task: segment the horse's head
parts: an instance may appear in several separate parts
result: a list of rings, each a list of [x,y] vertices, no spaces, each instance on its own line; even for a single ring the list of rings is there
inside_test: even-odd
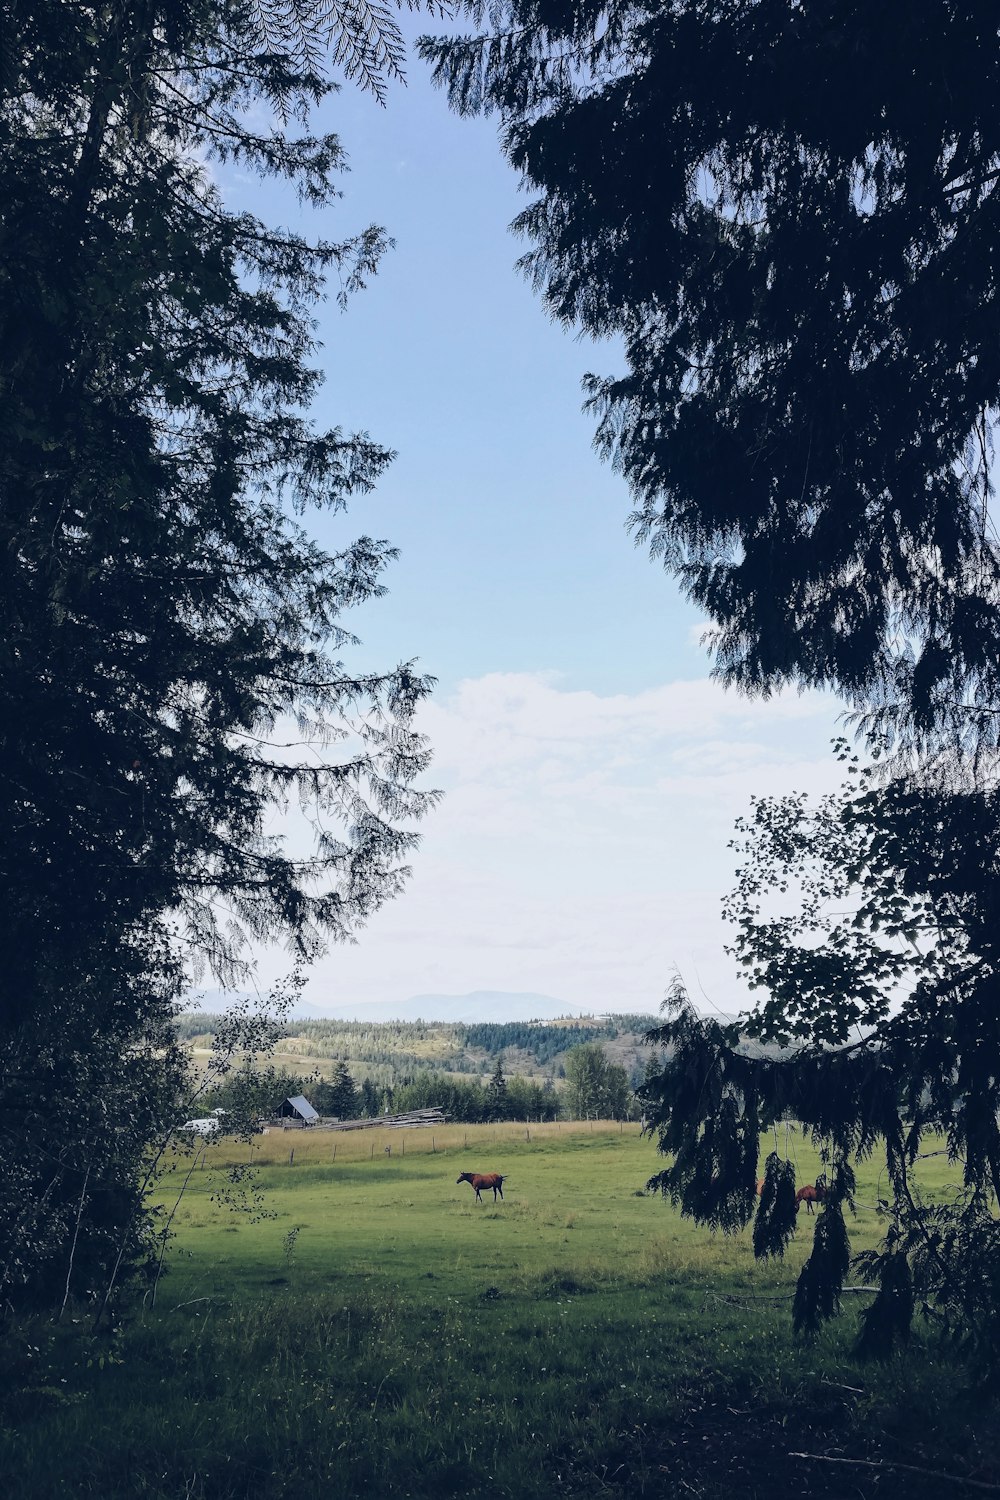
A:
[[[463,1171],[456,1180],[456,1185],[457,1185],[465,1181],[472,1183],[472,1174]]]

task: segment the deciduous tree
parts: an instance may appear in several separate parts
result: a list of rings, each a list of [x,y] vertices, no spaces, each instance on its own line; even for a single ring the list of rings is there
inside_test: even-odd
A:
[[[565,1063],[567,1112],[573,1119],[624,1119],[628,1113],[630,1093],[627,1072],[623,1067],[610,1061],[598,1043],[586,1043],[572,1049],[567,1053]]]
[[[856,1164],[878,1153],[884,1162],[878,1208],[884,1240],[858,1258],[857,1268],[877,1291],[863,1317],[859,1347],[883,1355],[908,1334],[915,1305],[969,1347],[985,1374],[996,1370],[1000,1331],[995,1290],[1000,1281],[1000,1241],[994,1207],[1000,1187],[1000,1034],[996,835],[1000,796],[996,790],[954,792],[945,799],[933,778],[882,780],[854,760],[846,788],[814,805],[799,795],[760,799],[739,829],[740,880],[727,905],[737,933],[733,949],[750,983],[766,995],[753,1014],[729,1026],[698,1020],[678,980],[671,993],[672,1017],[653,1037],[670,1048],[663,1072],[644,1081],[641,1091],[661,1148],[672,1162],[650,1181],[699,1222],[727,1230],[743,1228],[754,1213],[761,1133],[790,1118],[805,1125],[822,1151],[827,1191],[810,1255],[799,1278],[794,1310],[797,1326],[810,1331],[835,1311],[850,1262],[849,1211],[854,1209]],[[754,1227],[754,1249],[761,1256],[781,1254],[795,1227],[794,1164],[778,1130]],[[951,1195],[921,1196],[919,1160],[943,1136],[960,1183]],[[747,1038],[777,1044],[763,1054]]]

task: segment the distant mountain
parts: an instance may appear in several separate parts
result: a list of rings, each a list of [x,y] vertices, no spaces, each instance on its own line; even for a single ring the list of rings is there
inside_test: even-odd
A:
[[[416,1020],[466,1023],[550,1020],[579,1013],[571,1005],[550,996],[526,992],[503,992],[482,990],[463,995],[421,994],[404,1000],[363,1003],[332,1007],[319,1005],[308,1008],[309,1017],[376,1022]],[[308,1013],[305,1006],[298,1011],[301,1018]]]
[[[635,1014],[638,1008],[612,1004],[587,1010],[551,996],[537,993],[480,990],[461,995],[423,994],[399,1001],[358,1002],[332,1007],[322,1002],[300,1003],[293,1012],[292,1020],[314,1020],[369,1021],[373,1023],[426,1021],[470,1024],[557,1020],[564,1017],[599,1016],[618,1013]],[[232,993],[210,990],[201,992],[199,1008],[204,1012],[225,1011],[236,997]],[[723,1023],[733,1020],[735,1016],[716,1011],[705,1016]],[[657,1009],[651,1006],[646,1014],[657,1015]]]

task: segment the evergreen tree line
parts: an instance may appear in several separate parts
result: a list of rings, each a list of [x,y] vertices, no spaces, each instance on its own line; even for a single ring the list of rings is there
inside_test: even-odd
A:
[[[654,1017],[643,1018],[643,1027],[624,1028],[612,1021],[568,1026],[533,1022],[481,1023],[463,1027],[465,1047],[483,1050],[492,1057],[514,1048],[532,1057],[539,1066],[545,1066],[572,1046],[616,1037],[627,1029],[644,1030],[656,1024]]]
[[[328,1080],[314,1074],[300,1074],[283,1067],[256,1068],[248,1065],[236,1071],[216,1088],[206,1092],[199,1102],[199,1110],[225,1109],[234,1128],[242,1129],[274,1116],[286,1098],[304,1095],[322,1117],[346,1119],[375,1115],[383,1109],[386,1089],[367,1076],[358,1083],[344,1062],[338,1062]]]
[[[424,1070],[413,1076],[401,1075],[396,1083],[381,1084],[368,1075],[357,1080],[343,1060],[337,1063],[329,1080],[284,1069],[242,1067],[200,1100],[200,1110],[225,1109],[236,1129],[273,1116],[285,1098],[304,1095],[322,1117],[346,1120],[437,1107],[458,1123],[600,1118],[627,1119],[638,1113],[631,1081],[625,1068],[608,1060],[598,1043],[585,1043],[571,1050],[566,1060],[564,1089],[557,1090],[550,1078],[543,1083],[518,1075],[506,1076],[500,1059],[488,1081],[456,1079],[440,1071]]]
[[[462,1123],[485,1123],[504,1120],[553,1121],[561,1116],[563,1101],[549,1079],[544,1084],[519,1076],[506,1077],[499,1061],[488,1082],[455,1080],[440,1074],[425,1073],[391,1091],[390,1100],[393,1111],[400,1112],[431,1107],[440,1108],[455,1121]]]

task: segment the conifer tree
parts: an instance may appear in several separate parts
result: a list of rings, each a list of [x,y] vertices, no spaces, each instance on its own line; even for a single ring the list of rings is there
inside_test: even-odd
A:
[[[500,1120],[505,1119],[508,1113],[508,1092],[507,1081],[503,1071],[502,1059],[498,1058],[495,1069],[486,1088],[487,1106],[490,1119]]]
[[[233,169],[291,185],[306,203],[334,214],[344,153],[335,135],[309,133],[309,114],[334,88],[329,59],[378,90],[399,67],[388,13],[295,0],[113,0],[109,3],[0,3],[0,883],[0,937],[5,957],[0,1004],[0,1112],[20,1126],[0,1137],[0,1285],[4,1299],[64,1278],[73,1223],[80,1249],[134,1221],[135,1176],[149,1141],[176,1119],[181,1067],[170,1023],[175,996],[192,966],[208,964],[224,984],[245,976],[251,942],[276,937],[307,957],[351,930],[402,884],[415,819],[429,803],[414,783],[428,756],[412,717],[429,684],[409,663],[379,673],[351,671],[346,608],[378,594],[391,547],[366,535],[325,549],[306,530],[310,509],[340,510],[375,484],[392,455],[365,433],[315,427],[307,412],[318,383],[313,312],[332,274],[344,299],[374,273],[387,240],[379,229],[316,240],[226,206],[215,179]],[[274,832],[273,811],[300,806],[313,844],[291,846]]]
[[[989,0],[912,3],[743,4],[741,0],[612,0],[607,6],[539,0],[463,0],[475,34],[421,39],[421,50],[458,113],[499,115],[503,150],[535,197],[513,226],[530,243],[521,264],[554,319],[623,347],[623,372],[587,380],[599,446],[629,481],[635,530],[710,618],[717,669],[723,680],[758,693],[789,683],[829,687],[909,745],[936,745],[942,732],[962,746],[1000,745],[1000,566],[991,511],[993,443],[1000,400],[996,215],[1000,192],[1000,120],[992,104],[1000,78],[1000,36]]]
[[[359,1103],[359,1093],[354,1080],[345,1062],[339,1060],[335,1065],[332,1076],[325,1088],[325,1102],[327,1111],[337,1119],[350,1119],[357,1115]]]

